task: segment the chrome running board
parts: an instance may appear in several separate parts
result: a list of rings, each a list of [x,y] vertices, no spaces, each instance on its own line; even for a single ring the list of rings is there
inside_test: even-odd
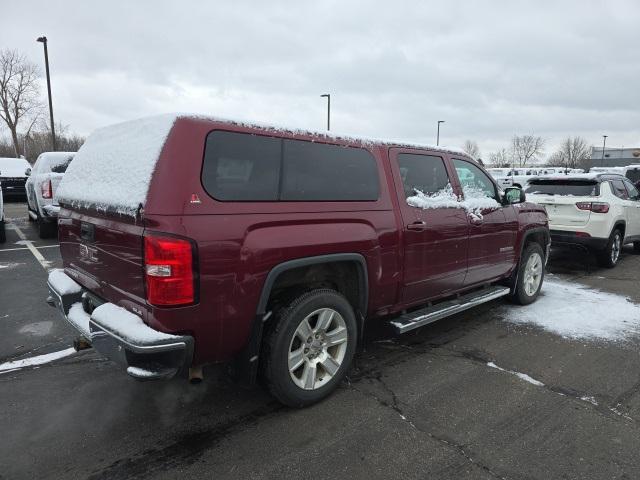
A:
[[[478,305],[500,298],[509,294],[511,290],[507,287],[501,286],[493,286],[462,295],[452,300],[450,300],[402,315],[394,319],[389,322],[398,334],[404,333],[466,310]]]

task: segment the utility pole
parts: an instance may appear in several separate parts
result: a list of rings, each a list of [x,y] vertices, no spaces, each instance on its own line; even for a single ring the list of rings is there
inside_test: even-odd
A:
[[[52,102],[51,87],[49,67],[48,54],[47,40],[46,36],[42,36],[37,38],[37,42],[43,43],[45,60],[46,75],[48,94],[48,98],[50,118],[52,141],[52,147],[53,151],[56,151],[56,141],[55,132],[53,111]]]
[[[607,135],[603,135],[603,144],[601,162],[601,167],[605,166],[604,165],[604,160],[606,143]]]

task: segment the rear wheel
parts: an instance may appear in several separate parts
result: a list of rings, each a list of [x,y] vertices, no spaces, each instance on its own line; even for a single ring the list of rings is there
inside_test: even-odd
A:
[[[40,239],[45,239],[53,237],[57,234],[57,221],[47,221],[43,219],[39,214],[37,218],[38,231]]]
[[[301,295],[276,313],[273,324],[266,334],[262,352],[262,373],[268,387],[272,394],[285,405],[299,407],[310,405],[326,397],[337,387],[349,368],[356,348],[357,328],[354,311],[348,301],[336,291],[327,289],[319,289]]]
[[[640,242],[634,242],[633,245],[634,250],[636,253],[640,253]]]
[[[602,266],[608,268],[612,268],[616,266],[619,260],[620,254],[622,250],[623,239],[622,232],[618,229],[614,229],[604,250],[597,254],[598,263]]]
[[[5,224],[4,220],[0,220],[0,243],[4,243],[6,240],[5,228]]]
[[[521,257],[518,269],[518,274],[515,289],[512,298],[515,302],[524,305],[529,304],[536,300],[542,287],[544,276],[544,253],[542,247],[537,243],[530,243],[525,248]]]

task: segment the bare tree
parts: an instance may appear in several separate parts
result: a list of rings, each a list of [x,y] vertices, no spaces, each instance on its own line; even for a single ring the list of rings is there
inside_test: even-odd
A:
[[[13,50],[0,50],[0,117],[8,127],[13,144],[15,156],[19,156],[21,152],[18,131],[20,124],[23,120],[31,119],[31,129],[42,110],[42,106],[39,96],[38,80],[39,74],[37,66],[27,60],[25,56]]]
[[[511,148],[514,160],[520,167],[524,167],[529,161],[535,160],[542,155],[544,147],[544,140],[542,137],[531,135],[522,135],[524,136],[513,135]]]
[[[574,137],[568,136],[561,144],[559,149],[551,155],[548,161],[551,164],[568,168],[584,168],[589,166],[590,164],[591,149],[584,138],[578,136]]]
[[[478,160],[480,157],[480,150],[478,145],[477,142],[470,140],[466,140],[464,143],[463,149],[469,156],[475,160]]]
[[[499,168],[506,168],[512,166],[512,157],[510,153],[505,147],[495,152],[492,152],[489,156],[489,162],[492,167]]]

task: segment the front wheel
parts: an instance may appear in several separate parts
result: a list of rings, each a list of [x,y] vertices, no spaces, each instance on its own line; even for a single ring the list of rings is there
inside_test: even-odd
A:
[[[612,233],[605,249],[597,254],[598,263],[603,267],[612,268],[616,266],[619,260],[620,254],[622,250],[623,238],[621,231],[619,229],[615,229]]]
[[[6,239],[5,227],[5,223],[4,220],[0,220],[0,243],[5,243]]]
[[[525,247],[519,263],[517,281],[512,297],[515,302],[524,305],[529,304],[536,300],[540,292],[544,278],[544,253],[542,247],[537,243],[531,243]]]
[[[357,327],[354,311],[346,298],[334,290],[320,289],[303,294],[276,313],[273,324],[266,333],[263,347],[261,364],[263,376],[270,391],[279,401],[288,406],[301,407],[316,403],[331,393],[345,376],[355,353],[357,334]]]

